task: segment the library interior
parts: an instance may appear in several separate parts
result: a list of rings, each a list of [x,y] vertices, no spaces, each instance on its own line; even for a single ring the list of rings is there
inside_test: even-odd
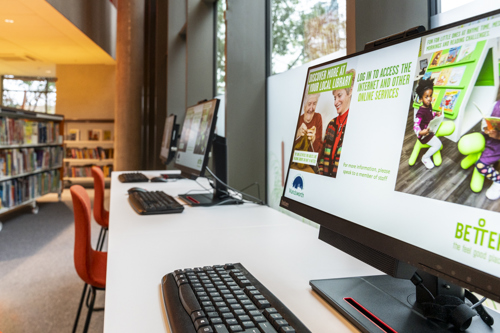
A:
[[[500,332],[500,3],[481,0],[0,0],[0,305],[0,332],[108,332],[236,333],[381,332]]]

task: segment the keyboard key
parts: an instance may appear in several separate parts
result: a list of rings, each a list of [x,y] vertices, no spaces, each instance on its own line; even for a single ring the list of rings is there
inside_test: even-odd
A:
[[[273,326],[277,329],[278,329],[283,326],[288,326],[288,322],[286,320],[282,319],[278,320],[276,320],[273,322]]]
[[[209,324],[208,319],[204,318],[199,318],[201,319],[197,319],[194,323],[195,329],[197,330],[201,327],[210,325]]]
[[[278,313],[276,309],[274,308],[266,308],[263,313],[266,318],[269,318],[270,315],[276,313]]]
[[[281,315],[278,313],[273,313],[272,315],[271,313],[269,319],[272,320],[276,321],[275,320],[283,319]]]
[[[252,328],[256,326],[255,325],[252,321],[243,321],[241,324],[244,329]]]
[[[236,332],[242,332],[243,330],[243,328],[239,325],[233,325],[229,327],[231,333]]]
[[[193,322],[200,318],[204,318],[205,317],[205,313],[202,311],[194,311],[191,315],[191,319]]]
[[[271,305],[268,300],[263,299],[265,300],[258,300],[255,302],[257,306],[259,309],[263,309],[271,307]]]
[[[238,321],[236,319],[232,318],[228,319],[225,320],[226,324],[226,325],[230,326],[233,325],[237,325],[238,323]]]
[[[265,323],[259,323],[258,326],[262,332],[263,333],[278,333],[272,325],[268,322],[263,322]]]
[[[217,333],[229,333],[229,332],[225,325],[221,324],[217,324],[219,325],[214,325],[214,331]]]
[[[245,314],[246,312],[245,311],[241,309],[238,309],[233,311],[236,316],[246,315]]]
[[[290,326],[284,326],[286,327],[281,327],[279,332],[282,333],[296,333],[295,329]]]
[[[205,326],[200,328],[197,330],[197,333],[214,333],[213,329],[211,329],[213,328],[209,326]]]
[[[264,316],[260,315],[261,316],[255,316],[251,317],[253,318],[253,321],[257,322],[255,323],[267,322],[267,321]]]
[[[250,317],[247,315],[240,315],[242,316],[238,316],[238,320],[241,322],[246,321],[250,321]]]
[[[222,313],[221,316],[223,319],[227,319],[234,318],[234,315],[233,314],[229,312],[230,313]]]
[[[222,320],[220,317],[215,317],[217,318],[210,318],[210,322],[214,325],[218,324],[222,324],[223,321]]]

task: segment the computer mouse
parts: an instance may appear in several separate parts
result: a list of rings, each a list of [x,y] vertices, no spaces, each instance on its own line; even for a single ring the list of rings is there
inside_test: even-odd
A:
[[[162,177],[154,177],[149,180],[152,182],[167,182],[167,179],[165,179]]]
[[[134,192],[147,192],[147,190],[139,187],[133,187],[129,189],[128,192],[130,194]]]

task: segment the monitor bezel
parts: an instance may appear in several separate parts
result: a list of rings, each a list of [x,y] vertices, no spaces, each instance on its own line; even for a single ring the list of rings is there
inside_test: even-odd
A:
[[[287,186],[293,156],[291,153],[283,191],[280,202],[280,207],[287,209],[341,235],[363,244],[374,250],[382,253],[434,275],[478,293],[491,299],[500,302],[500,289],[494,287],[500,284],[500,278],[448,258],[394,238],[335,215],[327,213],[284,196]],[[393,41],[371,50],[365,50],[309,67],[305,80],[303,91],[305,91],[309,74],[314,69],[345,60],[405,42],[432,34],[484,18],[500,14],[500,9],[498,9],[439,27],[416,34],[404,39]],[[303,104],[305,96],[303,92],[299,109]],[[296,126],[298,126],[298,118]]]
[[[212,142],[214,138],[218,111],[220,103],[220,99],[214,98],[213,99],[204,101],[188,107],[186,109],[186,115],[188,109],[196,106],[202,104],[215,102],[214,111],[209,135],[207,145],[205,152],[201,169],[199,170],[191,168],[182,164],[177,164],[177,154],[179,153],[177,150],[174,166],[176,169],[180,170],[182,175],[187,178],[195,179],[198,177],[203,177],[209,159],[209,155],[211,150]],[[181,136],[182,134],[182,130],[184,126],[185,122],[185,117],[184,120],[183,125],[180,130]],[[182,137],[178,139],[182,142]]]
[[[160,160],[162,160],[166,164],[169,160],[170,156],[172,153],[172,144],[174,143],[177,132],[175,129],[176,121],[176,117],[178,117],[174,114],[171,114],[165,118],[164,133],[163,137],[165,137],[166,128],[168,123],[167,123],[169,118],[173,118],[170,135],[169,138],[164,138],[168,140],[168,152],[167,156],[163,156],[162,151],[162,145],[163,147],[164,140],[162,140],[160,147]]]

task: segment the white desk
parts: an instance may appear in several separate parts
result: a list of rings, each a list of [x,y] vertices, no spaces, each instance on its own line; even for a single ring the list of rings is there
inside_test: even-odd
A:
[[[358,332],[355,328],[310,289],[309,280],[316,279],[381,274],[377,270],[318,240],[318,230],[271,208],[252,204],[233,206],[186,208],[182,214],[176,214],[141,216],[135,213],[128,202],[127,189],[136,186],[151,190],[162,190],[173,196],[201,187],[192,180],[182,180],[165,183],[120,183],[116,177],[120,174],[113,171],[111,183],[110,218],[104,333],[170,332],[164,310],[160,289],[161,277],[179,268],[196,267],[233,262],[240,262],[273,293],[313,332]],[[143,172],[149,176],[157,176],[161,171]]]

